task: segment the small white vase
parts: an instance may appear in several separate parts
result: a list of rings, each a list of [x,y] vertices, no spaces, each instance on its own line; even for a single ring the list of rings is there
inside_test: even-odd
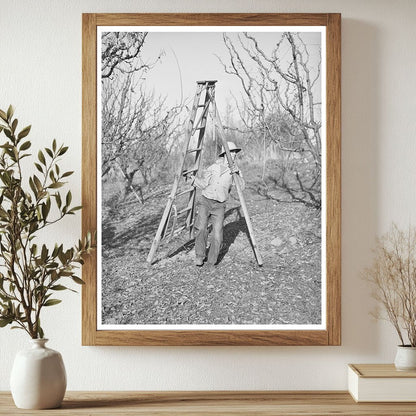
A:
[[[402,371],[416,371],[416,347],[406,346],[398,346],[396,355],[394,363],[397,370]]]
[[[66,374],[64,364],[60,353],[44,346],[48,339],[31,339],[31,349],[18,352],[16,355],[11,374],[10,384],[11,388],[11,392],[16,406],[23,409],[47,409],[59,407],[61,405],[66,389]]]

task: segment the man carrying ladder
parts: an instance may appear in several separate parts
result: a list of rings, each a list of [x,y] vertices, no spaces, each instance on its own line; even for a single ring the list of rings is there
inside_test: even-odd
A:
[[[224,148],[222,148],[217,161],[206,169],[200,177],[192,175],[188,175],[192,185],[202,191],[199,203],[199,209],[194,228],[195,236],[195,264],[199,267],[203,265],[206,257],[206,252],[208,233],[208,222],[211,218],[212,228],[212,233],[211,242],[207,259],[207,266],[214,266],[217,262],[223,239],[223,226],[226,203],[234,181],[238,181],[242,191],[245,185],[238,168],[234,162],[238,152],[242,151],[232,142],[227,142],[232,161],[231,167],[227,161]]]

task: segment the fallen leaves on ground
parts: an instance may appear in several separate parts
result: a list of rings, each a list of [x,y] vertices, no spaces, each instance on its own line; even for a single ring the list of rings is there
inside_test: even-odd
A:
[[[159,223],[171,186],[165,185],[142,205],[131,196],[122,202],[114,195],[103,207],[102,290],[103,324],[286,324],[320,324],[321,318],[321,212],[300,203],[279,202],[263,198],[247,186],[245,195],[258,246],[263,258],[263,267],[257,266],[237,197],[230,198],[224,228],[224,242],[218,265],[210,270],[206,265],[198,269],[194,264],[193,242],[186,231],[160,247],[154,264],[150,265],[145,261]]]

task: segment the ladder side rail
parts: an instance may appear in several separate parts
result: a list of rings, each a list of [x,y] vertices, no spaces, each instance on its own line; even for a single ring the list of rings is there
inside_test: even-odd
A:
[[[200,127],[197,145],[197,148],[200,148],[201,150],[195,152],[195,160],[194,167],[199,169],[201,159],[203,142],[205,134],[208,115],[209,104],[214,104],[215,96],[213,92],[211,94],[208,89],[205,100],[205,107],[201,119],[200,123]],[[213,90],[213,86],[209,88]]]
[[[196,173],[199,171],[201,160],[203,143],[205,135],[207,120],[209,113],[209,108],[210,104],[214,106],[215,100],[215,84],[208,86],[206,92],[204,104],[204,109],[200,121],[200,127],[198,139],[196,148],[202,149],[195,152],[194,167],[196,169]],[[188,204],[191,208],[186,218],[186,228],[189,228],[189,234],[190,238],[192,237],[193,225],[195,213],[196,191],[189,195]]]
[[[170,209],[161,234],[161,240],[163,240],[166,236],[168,231],[169,225],[170,220],[172,215],[172,211],[175,207],[175,205],[173,203],[171,208],[172,209]]]
[[[192,210],[189,214],[189,220],[187,217],[187,226],[189,229],[189,238],[192,238],[192,234],[194,229],[195,224],[195,220],[196,192],[192,195],[190,195],[190,201],[192,197]],[[213,134],[215,138],[215,119],[212,114],[215,114],[216,105],[215,96],[215,84],[211,85],[212,91],[211,112],[206,113],[205,125],[210,114],[213,122]],[[202,152],[198,152],[195,157],[195,163],[199,171],[200,162],[202,157]],[[204,134],[202,136],[200,135],[198,142],[198,148],[202,149],[203,145],[203,141],[205,137],[205,129],[203,130]],[[199,157],[197,160],[197,155]]]
[[[259,266],[263,265],[262,257],[257,245],[255,237],[254,232],[250,218],[243,193],[236,173],[233,173],[234,182],[236,186],[237,191],[240,201],[244,216],[246,222],[253,248],[256,259]],[[233,165],[232,164],[232,159],[225,136],[225,134],[217,108],[216,109],[215,116],[219,130],[220,136],[226,155],[229,166]]]
[[[167,239],[169,241],[170,241],[174,234],[177,222],[177,219],[178,215],[177,210],[175,205],[173,205],[171,211],[171,213],[174,212],[173,222],[172,225],[170,234]],[[168,228],[168,223],[166,225]],[[170,219],[169,217],[169,219],[168,222]],[[171,218],[171,215],[170,216]]]
[[[201,124],[202,120],[205,119],[208,111],[209,105],[209,103],[213,101],[213,96],[207,94],[208,102],[207,101],[204,105],[204,108],[198,119],[198,120],[193,127],[191,131],[191,137],[198,129],[202,129]]]
[[[201,94],[206,85],[203,84],[199,84],[195,95],[193,104],[190,115],[190,118],[186,132],[185,147],[182,157],[182,161],[175,174],[172,189],[165,207],[162,217],[147,258],[147,262],[151,264],[158,248],[160,244],[163,232],[172,207],[173,202],[175,198],[180,178],[181,178],[187,152],[192,134],[194,121]]]

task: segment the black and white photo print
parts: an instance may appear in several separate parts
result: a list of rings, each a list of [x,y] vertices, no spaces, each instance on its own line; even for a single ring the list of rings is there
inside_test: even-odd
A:
[[[97,32],[97,113],[98,265],[98,329],[326,329],[326,207],[325,203],[326,165],[326,52],[325,27],[104,27]]]

